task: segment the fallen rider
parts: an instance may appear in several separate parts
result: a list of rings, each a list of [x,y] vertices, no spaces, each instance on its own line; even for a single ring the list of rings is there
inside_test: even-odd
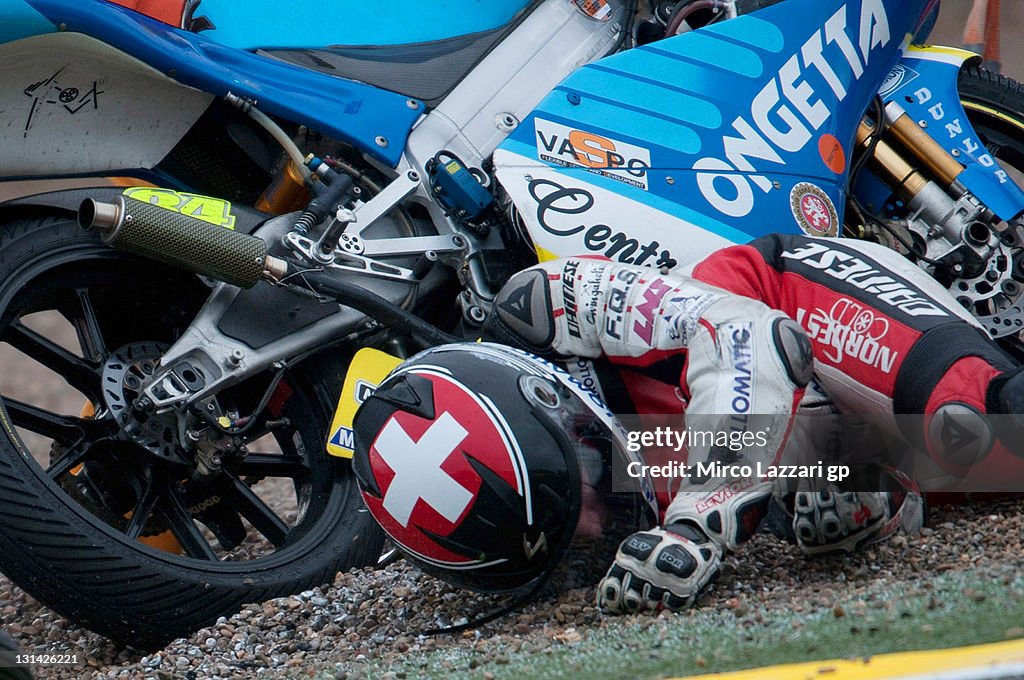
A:
[[[610,442],[622,448],[622,428],[598,395],[618,413],[684,413],[688,416],[728,418],[740,354],[749,373],[746,414],[791,419],[813,380],[845,414],[922,414],[917,432],[894,431],[953,476],[971,473],[977,479],[1005,479],[1020,472],[1023,436],[1015,418],[1003,418],[994,430],[989,414],[1024,414],[1024,381],[1017,363],[996,346],[945,289],[905,259],[880,245],[862,242],[777,234],[713,254],[686,276],[594,259],[574,258],[545,263],[517,274],[500,291],[486,329],[489,343],[466,343],[430,349],[401,364],[363,405],[356,417],[354,467],[368,510],[414,564],[453,585],[484,592],[527,590],[548,577],[577,532],[602,519],[592,508],[593,487]],[[738,494],[709,483],[658,496],[657,526],[625,537],[597,593],[598,605],[609,612],[688,608],[718,572],[722,557],[753,534],[773,503],[772,485],[751,479]],[[845,491],[834,487],[789,495],[792,535],[803,552],[851,551],[923,524],[924,504],[911,486],[891,490]],[[865,362],[860,353],[836,351],[836,333],[866,333],[865,319],[884,329],[886,361]],[[790,430],[784,426],[739,454],[748,460],[777,461]],[[724,451],[713,445],[688,446],[689,463],[720,459]],[[588,359],[593,390],[550,362],[584,365]],[[955,414],[960,435],[955,441],[934,425]],[[845,325],[836,317],[855,312]],[[976,442],[965,455],[962,442]],[[822,314],[833,324],[823,330]]]

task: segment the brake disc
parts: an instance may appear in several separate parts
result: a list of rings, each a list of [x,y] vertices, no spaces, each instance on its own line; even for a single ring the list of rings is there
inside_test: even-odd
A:
[[[178,439],[177,416],[172,412],[140,416],[132,406],[141,393],[146,381],[155,373],[157,362],[169,346],[160,343],[150,342],[139,342],[126,345],[114,351],[105,363],[102,376],[103,396],[110,413],[121,428],[123,435],[152,454],[164,460],[179,463],[184,461]]]

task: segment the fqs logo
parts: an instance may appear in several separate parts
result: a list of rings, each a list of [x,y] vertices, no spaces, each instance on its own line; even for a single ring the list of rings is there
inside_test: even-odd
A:
[[[565,167],[581,167],[600,175],[646,190],[648,189],[648,170],[652,164],[649,150],[593,133],[572,128],[538,118],[535,123],[539,159]]]

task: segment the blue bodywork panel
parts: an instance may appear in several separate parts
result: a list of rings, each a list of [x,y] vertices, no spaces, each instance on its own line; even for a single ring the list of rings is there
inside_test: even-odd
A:
[[[906,38],[918,31],[928,0],[790,0],[760,12],[615,55],[579,69],[550,94],[502,147],[509,151],[541,161],[563,173],[690,220],[735,242],[772,232],[797,230],[801,199],[810,183],[830,198],[841,220],[856,129],[880,84],[901,57]],[[580,150],[550,132],[565,128],[602,140],[601,147],[629,147],[637,158],[650,158],[650,166],[632,165],[625,180],[579,167]]]
[[[506,24],[520,11],[530,4],[531,0],[428,0],[422,1],[392,0],[291,0],[204,0],[195,14],[208,17],[216,28],[204,34],[225,45],[243,49],[268,48],[318,48],[334,45],[392,45],[434,41],[498,28]]]
[[[898,67],[895,86],[886,100],[895,100],[905,109],[913,120],[926,123],[928,132],[966,167],[959,179],[977,198],[1003,220],[1013,219],[1024,211],[1024,193],[998,164],[970,124],[960,99],[958,88],[958,78],[963,60],[955,58],[942,58],[942,51],[934,52],[938,58],[930,58],[931,52],[924,48],[911,50]]]
[[[23,0],[0,0],[0,44],[39,34],[53,32],[55,28],[54,24],[47,19]]]
[[[509,22],[535,0],[431,0],[424,2],[406,2],[391,0],[289,0],[285,3],[278,0],[203,0],[194,15],[207,17],[215,27],[204,32],[208,38],[223,45],[245,50],[322,48],[330,46],[382,46],[428,42],[497,29]],[[30,0],[0,0],[0,43],[56,30],[54,25],[30,6]]]
[[[392,166],[397,165],[413,123],[424,111],[422,102],[411,102],[407,97],[350,80],[318,73],[279,61],[219,44],[200,34],[186,32],[101,0],[26,0],[54,25],[65,24],[67,30],[84,33],[129,54],[185,84],[221,96],[229,92],[257,100],[262,110],[349,142],[361,150]],[[379,136],[387,142],[383,145],[376,143]]]

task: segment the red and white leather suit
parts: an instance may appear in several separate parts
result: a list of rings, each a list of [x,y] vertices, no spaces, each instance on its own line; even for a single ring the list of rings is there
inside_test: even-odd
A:
[[[999,391],[1017,367],[937,282],[898,254],[877,244],[791,235],[773,235],[714,253],[685,276],[589,258],[571,258],[545,263],[515,275],[497,297],[493,324],[498,334],[541,355],[595,359],[616,369],[597,371],[606,401],[616,413],[686,413],[727,419],[733,429],[749,415],[783,416],[794,413],[812,374],[843,412],[867,414],[926,414],[916,429],[901,434],[952,474],[981,474],[981,478],[997,478],[1022,469],[1022,461],[1005,446],[1015,433],[994,431],[985,414],[1002,409]],[[623,542],[616,561],[599,590],[599,603],[614,611],[686,605],[714,575],[721,552],[745,539],[767,508],[767,491],[760,489],[752,499],[721,508],[709,526],[707,491],[679,493],[665,509],[664,528],[637,534]],[[663,549],[680,541],[687,545],[694,561],[683,578],[661,559]],[[849,517],[889,520],[877,498],[867,511],[843,513],[839,494],[825,519],[850,521]],[[967,428],[969,437],[944,438],[941,422],[948,412],[956,415],[959,429]],[[787,431],[777,427],[764,453],[769,459],[781,450]],[[690,462],[705,460],[712,451],[690,448]],[[858,527],[844,526],[837,539],[856,534]],[[828,540],[813,540],[816,528],[807,526],[810,547]]]

